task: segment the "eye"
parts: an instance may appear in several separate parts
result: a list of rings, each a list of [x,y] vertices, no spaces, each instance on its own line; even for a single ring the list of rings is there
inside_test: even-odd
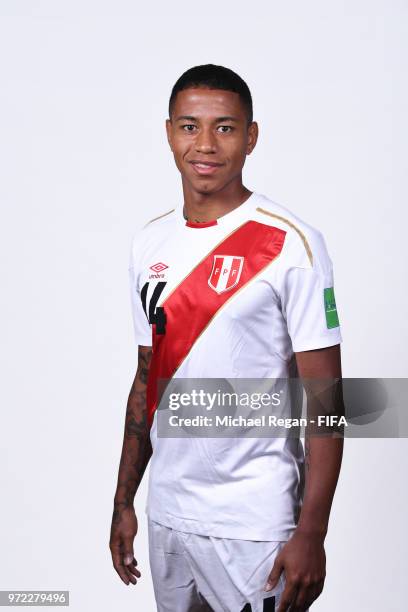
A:
[[[184,131],[191,132],[194,130],[188,128],[195,128],[196,126],[192,124],[186,124],[181,126]]]
[[[224,125],[220,126],[216,129],[219,130],[221,127],[221,133],[227,133],[233,131],[234,128],[231,126]]]

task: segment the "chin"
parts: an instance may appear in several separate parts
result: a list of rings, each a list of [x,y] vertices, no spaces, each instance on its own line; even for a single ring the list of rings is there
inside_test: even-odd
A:
[[[208,191],[213,189],[214,188],[214,184],[209,182],[201,181],[199,181],[195,183],[196,188],[199,189],[203,191]]]
[[[201,180],[195,180],[190,182],[191,185],[194,190],[195,191],[199,193],[206,194],[210,193],[215,192],[219,189],[218,188],[215,182],[203,179]]]
[[[200,185],[195,185],[194,187],[197,192],[204,195],[208,195],[214,193],[216,193],[219,189],[218,187],[213,184],[202,184]]]

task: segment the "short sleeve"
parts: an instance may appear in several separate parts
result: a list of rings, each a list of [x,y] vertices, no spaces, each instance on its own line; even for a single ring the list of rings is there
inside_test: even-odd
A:
[[[327,347],[341,343],[342,339],[334,292],[334,282],[332,262],[328,254],[325,242],[319,231],[315,230],[310,244],[311,264],[289,266],[283,277],[280,293],[282,312],[286,320],[288,330],[294,352],[304,351]]]
[[[151,327],[144,309],[138,284],[138,274],[136,269],[137,261],[137,257],[135,260],[134,240],[132,246],[130,260],[128,269],[129,277],[132,318],[133,318],[134,336],[137,345],[146,346],[152,346],[152,334]]]

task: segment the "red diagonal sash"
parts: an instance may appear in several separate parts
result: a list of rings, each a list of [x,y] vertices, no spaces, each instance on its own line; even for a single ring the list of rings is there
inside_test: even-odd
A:
[[[157,384],[158,380],[171,378],[191,349],[198,338],[211,321],[219,309],[250,281],[257,274],[279,255],[282,249],[286,234],[284,230],[251,220],[243,224],[214,248],[183,280],[162,304],[166,317],[165,335],[156,334],[156,324],[152,323],[153,341],[152,356],[149,371],[147,389],[147,405],[149,426],[151,426],[155,410],[159,402]],[[213,268],[214,255],[245,257],[239,282],[229,290],[218,293],[207,284]]]

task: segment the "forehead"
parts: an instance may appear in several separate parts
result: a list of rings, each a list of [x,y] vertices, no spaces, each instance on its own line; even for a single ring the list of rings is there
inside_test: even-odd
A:
[[[215,117],[219,116],[232,115],[238,118],[245,118],[245,111],[238,93],[218,89],[198,88],[188,88],[177,93],[173,109],[173,113],[175,118],[180,115],[189,115],[197,117]]]

